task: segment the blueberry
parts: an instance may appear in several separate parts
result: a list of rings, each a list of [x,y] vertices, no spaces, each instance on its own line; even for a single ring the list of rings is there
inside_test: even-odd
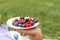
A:
[[[25,24],[22,24],[22,27],[26,27]]]
[[[14,25],[14,22],[11,24]]]
[[[18,23],[21,24],[23,24],[23,22]]]
[[[18,24],[19,27],[22,27],[22,24]]]
[[[18,22],[16,22],[12,24],[16,25],[14,26],[18,26]]]
[[[17,17],[15,20],[18,21]]]
[[[15,24],[15,26],[20,26],[17,24]]]
[[[25,23],[28,22],[28,18],[26,18],[25,21]]]

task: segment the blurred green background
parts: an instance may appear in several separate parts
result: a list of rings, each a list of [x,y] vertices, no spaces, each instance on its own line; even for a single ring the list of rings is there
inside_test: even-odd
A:
[[[58,39],[60,39],[60,0],[0,0],[0,24],[6,23],[6,21],[10,18],[18,16],[27,16],[31,17],[36,18],[40,21],[41,25],[40,23],[39,28],[43,29],[42,30],[43,36],[45,38],[50,38],[55,39],[53,38]]]

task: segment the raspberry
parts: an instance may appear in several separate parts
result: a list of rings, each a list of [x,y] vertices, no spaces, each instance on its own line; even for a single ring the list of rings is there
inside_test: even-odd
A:
[[[24,20],[23,19],[19,19],[18,22],[24,22]]]
[[[18,22],[15,20],[13,20],[13,22]]]
[[[26,27],[30,27],[32,25],[30,24],[26,24],[25,23]]]
[[[30,17],[29,20],[30,21],[33,19]]]

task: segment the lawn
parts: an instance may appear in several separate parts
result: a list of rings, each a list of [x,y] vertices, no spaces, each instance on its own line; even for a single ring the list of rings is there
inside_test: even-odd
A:
[[[0,24],[6,23],[6,21],[10,18],[18,16],[27,16],[31,17],[36,18],[40,21],[40,25],[38,27],[42,29],[43,37],[46,38],[56,39],[60,39],[60,0],[0,0]]]

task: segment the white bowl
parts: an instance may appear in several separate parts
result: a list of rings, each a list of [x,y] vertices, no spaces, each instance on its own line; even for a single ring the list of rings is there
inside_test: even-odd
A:
[[[25,28],[21,27],[19,27],[12,25],[12,22],[14,21],[11,21],[17,18],[18,19],[21,17],[13,17],[15,18],[8,19],[7,24],[9,27],[17,29],[28,29],[36,27],[39,25],[39,22],[35,23],[33,26]],[[30,17],[26,17],[24,18],[28,18]]]

